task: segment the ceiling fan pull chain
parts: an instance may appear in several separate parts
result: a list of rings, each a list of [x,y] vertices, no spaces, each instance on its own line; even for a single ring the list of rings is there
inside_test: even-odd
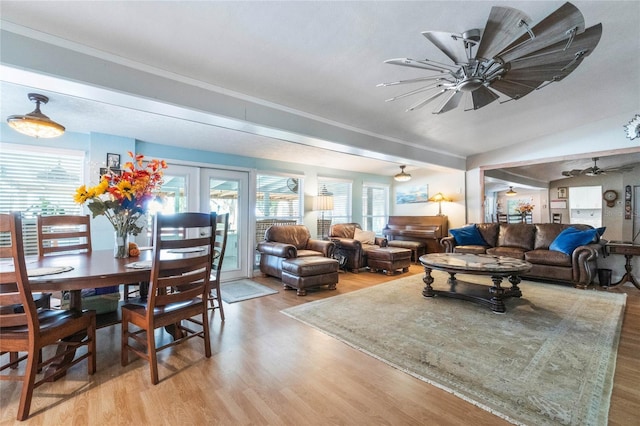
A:
[[[527,32],[532,40],[535,39],[535,35],[528,24],[522,18],[518,23],[518,27],[520,27],[524,26]]]
[[[563,50],[565,50],[566,51],[571,45],[577,33],[578,29],[578,27],[574,27],[574,28],[568,30],[567,29],[566,34],[570,35],[566,45]]]

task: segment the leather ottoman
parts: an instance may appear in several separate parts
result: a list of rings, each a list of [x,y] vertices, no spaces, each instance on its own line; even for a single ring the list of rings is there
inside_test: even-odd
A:
[[[387,275],[393,275],[396,269],[402,269],[402,272],[408,272],[411,262],[412,250],[398,247],[383,247],[367,251],[367,262],[368,266],[372,272],[377,272],[378,270],[382,270],[386,271]]]
[[[426,254],[426,243],[422,242],[414,241],[396,240],[388,241],[388,247],[398,247],[412,250],[412,259],[417,265],[419,262],[418,260],[421,255]]]
[[[306,289],[328,285],[328,289],[332,290],[335,289],[338,282],[338,276],[339,262],[335,259],[318,256],[308,256],[283,260],[282,265],[282,280],[285,290],[290,289],[297,289],[297,296],[306,296]]]

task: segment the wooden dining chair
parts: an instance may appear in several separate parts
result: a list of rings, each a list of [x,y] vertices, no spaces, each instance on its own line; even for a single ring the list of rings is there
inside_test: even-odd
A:
[[[214,254],[210,284],[209,299],[210,308],[214,313],[217,308],[220,312],[221,321],[225,321],[224,310],[221,295],[220,283],[222,266],[226,249],[228,231],[229,227],[229,213],[217,215],[216,222],[216,235],[214,249]]]
[[[21,219],[19,213],[14,214],[0,214],[0,232],[3,236],[3,243],[0,247],[0,258],[14,263],[11,269],[3,268],[0,274],[0,307],[6,307],[0,310],[0,355],[9,352],[26,354],[0,366],[0,371],[13,367],[20,362],[26,360],[24,375],[19,376],[15,372],[0,375],[0,380],[22,380],[22,387],[17,417],[18,421],[28,419],[34,389],[51,378],[46,375],[37,380],[37,372],[47,365],[57,363],[83,346],[87,346],[87,352],[74,358],[70,362],[58,365],[55,371],[56,375],[83,360],[88,358],[88,374],[93,374],[96,370],[96,322],[95,311],[37,309],[32,295],[24,257],[24,248]],[[52,344],[65,348],[46,360],[41,359],[42,353],[41,349]],[[20,309],[5,309],[12,306],[20,306]]]
[[[499,223],[508,223],[508,216],[507,214],[499,213],[496,216],[498,224]]]
[[[148,296],[146,302],[124,304],[122,308],[121,363],[125,367],[129,362],[129,352],[149,361],[152,384],[159,383],[158,375],[157,352],[194,337],[201,337],[204,341],[205,356],[209,358],[211,354],[208,313],[208,295],[216,232],[216,213],[178,213],[171,215],[157,215],[154,222],[153,239],[153,255]],[[154,330],[161,327],[169,327],[174,329],[174,340],[157,348]],[[167,228],[180,228],[185,230],[183,239],[162,239],[163,230]],[[190,324],[184,325],[183,321],[193,323],[197,328]],[[130,324],[135,325],[137,329],[130,330]]]
[[[560,213],[553,213],[552,216],[552,223],[556,223],[558,224],[562,223],[562,214]]]
[[[51,254],[58,254],[70,252],[92,252],[91,238],[90,215],[58,215],[44,216],[40,215],[37,219],[38,249],[39,256],[45,256]]]

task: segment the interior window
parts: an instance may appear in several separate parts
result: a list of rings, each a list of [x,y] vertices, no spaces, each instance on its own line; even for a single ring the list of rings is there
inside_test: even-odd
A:
[[[25,244],[25,255],[37,254],[37,241],[36,218],[39,215],[82,214],[82,207],[74,202],[74,196],[76,189],[83,183],[84,169],[84,152],[67,150],[47,149],[7,144],[0,144],[0,212],[5,213],[16,211],[22,212]]]
[[[365,183],[363,186],[363,191],[362,210],[363,214],[361,226],[366,230],[375,231],[377,235],[382,235],[382,229],[386,226],[389,208],[389,187],[385,185],[375,184],[369,184]]]

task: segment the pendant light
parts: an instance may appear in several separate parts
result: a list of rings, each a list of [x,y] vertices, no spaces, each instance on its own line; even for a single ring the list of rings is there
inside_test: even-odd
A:
[[[505,194],[508,196],[513,196],[517,194],[517,192],[513,190],[513,188],[514,187],[510,186],[508,192],[507,190]]]
[[[64,133],[65,127],[53,121],[40,111],[40,103],[45,104],[49,101],[49,97],[39,94],[29,93],[27,98],[36,103],[36,107],[34,111],[25,115],[12,115],[7,118],[8,125],[20,133],[33,137],[40,138],[52,138],[60,136]]]
[[[395,175],[394,178],[396,181],[401,182],[406,182],[410,180],[411,179],[411,175],[405,172],[404,170],[406,166],[405,165],[401,165],[400,168],[401,168],[401,172]]]

